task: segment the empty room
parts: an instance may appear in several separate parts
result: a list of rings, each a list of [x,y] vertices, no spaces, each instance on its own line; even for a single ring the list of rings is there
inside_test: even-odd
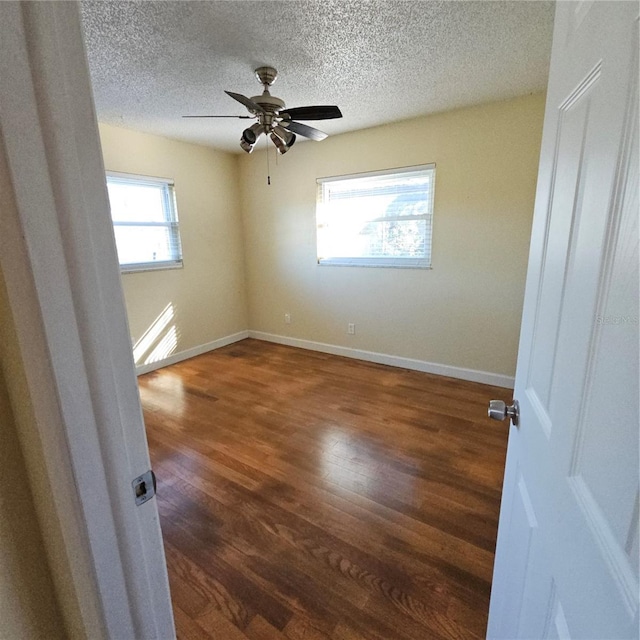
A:
[[[406,640],[476,638],[638,638],[638,6],[636,2],[245,1],[175,2],[89,1],[56,3],[10,2],[2,5],[0,302],[3,523],[0,527],[0,615],[8,638],[214,638],[222,640]]]

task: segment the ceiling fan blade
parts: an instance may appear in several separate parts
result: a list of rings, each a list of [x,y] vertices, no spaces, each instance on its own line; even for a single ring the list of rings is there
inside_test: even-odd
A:
[[[264,113],[264,110],[258,104],[246,97],[241,94],[231,92],[225,90],[225,93],[248,108],[251,111],[258,113]]]
[[[342,114],[339,108],[333,105],[325,105],[321,106],[310,106],[288,109],[280,111],[279,115],[287,117],[293,120],[319,120],[341,118]]]
[[[221,115],[183,115],[182,118],[232,118],[249,119],[253,119],[253,116],[243,116]]]
[[[319,142],[329,136],[327,134],[314,128],[298,122],[283,120],[281,123],[282,126],[295,133]]]

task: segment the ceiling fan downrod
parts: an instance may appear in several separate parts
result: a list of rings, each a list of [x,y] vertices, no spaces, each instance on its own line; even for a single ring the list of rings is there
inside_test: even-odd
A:
[[[259,96],[254,96],[248,99],[261,109],[253,111],[258,120],[258,124],[244,130],[241,137],[240,147],[250,154],[257,140],[263,133],[271,139],[280,154],[286,153],[295,142],[296,138],[295,134],[286,130],[281,124],[283,119],[279,117],[279,113],[286,106],[283,100],[271,95],[269,89],[276,81],[278,73],[275,68],[268,66],[262,66],[255,70],[256,79],[263,85],[263,93]]]

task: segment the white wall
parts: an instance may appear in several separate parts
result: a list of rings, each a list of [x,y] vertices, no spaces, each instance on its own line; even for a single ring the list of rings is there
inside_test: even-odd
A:
[[[514,376],[544,108],[544,95],[533,95],[424,117],[328,138],[324,142],[298,144],[276,164],[271,157],[271,186],[267,186],[264,150],[239,158],[250,327],[256,331],[510,376]],[[437,163],[432,270],[318,266],[316,262],[315,229],[316,178],[428,163]],[[356,336],[346,335],[347,322],[356,323]],[[284,312],[291,313],[291,325],[284,324]]]
[[[137,364],[145,364],[164,337],[175,330],[176,343],[168,353],[161,348],[154,356],[165,356],[195,348],[247,329],[248,323],[244,270],[242,232],[239,208],[239,193],[237,161],[234,155],[213,149],[106,125],[100,125],[100,135],[106,170],[174,179],[185,267],[178,269],[123,274],[122,280],[132,338],[137,342],[168,306],[172,317],[148,349],[141,353],[136,350]]]

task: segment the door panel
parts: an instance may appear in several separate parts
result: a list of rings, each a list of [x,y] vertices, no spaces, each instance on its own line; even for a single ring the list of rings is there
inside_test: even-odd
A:
[[[549,638],[553,640],[570,640],[571,636],[568,627],[564,613],[563,607],[558,598],[556,586],[554,582],[552,593],[551,605],[544,633],[541,638]]]
[[[538,412],[543,411],[543,424],[548,436],[551,432],[550,407],[551,384],[555,368],[557,344],[562,306],[565,294],[567,265],[570,258],[570,248],[576,227],[580,223],[582,194],[581,163],[586,145],[592,93],[600,73],[591,73],[561,105],[557,122],[556,141],[556,151],[551,179],[553,185],[551,207],[545,240],[542,275],[539,286],[537,312],[532,342],[532,355],[527,388],[528,393],[536,398]],[[557,211],[570,211],[572,215],[557,215]]]
[[[633,381],[638,379],[638,360],[627,357],[637,349],[632,331],[619,330],[637,321],[637,315],[629,315],[629,302],[638,292],[638,153],[638,101],[636,80],[634,105],[629,119],[634,129],[627,137],[631,142],[623,160],[621,178],[624,182],[619,210],[615,212],[611,232],[611,245],[616,250],[607,252],[602,281],[597,303],[595,324],[581,414],[578,421],[577,444],[571,471],[573,476],[580,476],[609,523],[618,542],[623,547],[638,533],[637,510],[638,495],[636,474],[632,473],[639,456],[637,426],[634,422],[638,415],[638,393]],[[606,431],[598,429],[598,425],[608,424],[612,407],[622,427]],[[621,375],[611,375],[607,367],[611,361],[621,368]],[[621,494],[627,500],[618,500]]]
[[[520,402],[520,427],[511,427],[497,547],[488,636],[494,638],[638,638],[638,575],[639,425],[638,384],[638,3],[629,2],[564,2],[557,5],[550,76],[515,393]]]
[[[511,527],[520,531],[520,536],[509,549],[509,565],[514,569],[508,577],[507,589],[514,594],[514,598],[508,604],[502,612],[503,624],[509,628],[517,628],[519,619],[522,613],[523,603],[526,598],[524,585],[520,584],[520,576],[524,575],[530,558],[534,556],[536,551],[538,532],[538,525],[528,492],[519,470],[515,473],[518,478],[516,489],[513,493],[513,499],[511,507]]]

